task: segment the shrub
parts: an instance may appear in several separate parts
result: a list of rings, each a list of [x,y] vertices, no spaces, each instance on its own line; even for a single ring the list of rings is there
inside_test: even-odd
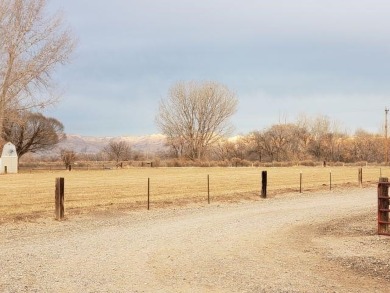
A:
[[[155,158],[153,162],[152,161],[153,167],[160,167],[161,166],[161,162],[160,158]]]
[[[252,162],[251,162],[247,160],[242,160],[241,162],[241,166],[246,167],[252,166]]]
[[[301,161],[300,164],[302,166],[311,166],[313,167],[318,165],[319,164],[314,161],[310,160],[303,160],[305,161]]]
[[[239,158],[235,158],[237,157],[231,159],[231,161],[232,167],[236,167],[241,166],[242,162],[243,161]]]

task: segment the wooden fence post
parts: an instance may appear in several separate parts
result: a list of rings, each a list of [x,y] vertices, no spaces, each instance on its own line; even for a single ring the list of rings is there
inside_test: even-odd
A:
[[[267,171],[262,171],[262,185],[261,196],[262,198],[266,198],[267,196]]]
[[[363,173],[362,168],[359,168],[358,173],[358,180],[360,188],[362,188],[363,178]]]
[[[55,193],[55,212],[56,220],[62,220],[64,217],[64,178],[56,178]]]
[[[302,193],[302,170],[300,173],[300,193]]]

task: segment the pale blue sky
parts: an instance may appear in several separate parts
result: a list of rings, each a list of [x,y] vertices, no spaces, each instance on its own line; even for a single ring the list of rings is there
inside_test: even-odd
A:
[[[237,0],[167,0],[163,1],[105,0],[86,1],[78,0],[51,0],[50,10],[63,9],[67,22],[78,39],[78,47],[73,56],[71,64],[58,70],[56,77],[64,92],[61,102],[53,109],[49,109],[46,114],[57,118],[64,123],[67,133],[99,136],[144,135],[158,132],[154,122],[159,100],[165,97],[169,89],[176,81],[199,80],[213,80],[224,84],[237,94],[239,101],[239,110],[232,119],[237,133],[246,133],[267,127],[281,120],[293,121],[302,112],[310,116],[325,115],[339,122],[349,131],[362,128],[375,132],[379,130],[383,122],[385,106],[390,106],[390,0],[275,0],[271,1]]]

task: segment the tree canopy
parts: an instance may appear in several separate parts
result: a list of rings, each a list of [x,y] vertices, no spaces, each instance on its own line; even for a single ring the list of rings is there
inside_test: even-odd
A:
[[[110,160],[114,160],[118,163],[119,161],[126,160],[130,159],[131,155],[131,148],[130,144],[124,141],[110,141],[108,145],[105,146],[103,150],[108,156]]]
[[[46,117],[39,113],[35,113],[24,111],[24,112],[12,115],[12,119],[6,119],[4,125],[3,140],[12,142],[15,146],[19,157],[20,157],[29,152],[35,153],[39,151],[50,150],[61,140],[65,138],[64,128],[61,122],[53,118]]]
[[[65,25],[60,14],[48,15],[44,12],[47,5],[47,0],[0,0],[0,126],[0,137],[3,132],[3,126],[6,114],[16,110],[24,110],[36,108],[42,108],[56,100],[56,96],[53,90],[55,88],[52,75],[57,65],[66,63],[75,46],[75,42]]]
[[[168,97],[160,102],[159,110],[156,117],[156,122],[162,133],[166,135],[168,144],[175,150],[182,155],[192,159],[202,159],[206,153],[208,147],[230,133],[232,129],[229,119],[236,112],[238,102],[236,95],[225,86],[215,82],[207,81],[209,82],[180,82],[173,85],[169,92]]]

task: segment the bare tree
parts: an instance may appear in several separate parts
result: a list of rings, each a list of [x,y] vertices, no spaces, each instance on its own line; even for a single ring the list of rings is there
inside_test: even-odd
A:
[[[355,160],[374,162],[374,161],[381,162],[383,159],[383,137],[377,134],[373,134],[359,128],[355,133],[353,140],[353,156]]]
[[[169,146],[173,156],[174,157],[178,158],[183,157],[184,154],[185,156],[186,144],[185,140],[181,137],[167,137],[167,141],[166,145]]]
[[[271,145],[270,150],[273,150],[272,158],[276,160],[276,161],[287,160],[293,141],[292,137],[292,133],[293,125],[289,124],[277,124],[271,126],[265,133],[266,140],[268,140]]]
[[[304,115],[301,115],[297,120],[295,129],[293,133],[293,135],[295,142],[295,148],[293,149],[293,153],[295,157],[295,159],[301,160],[303,159],[307,159],[309,155],[308,152],[308,146],[312,138],[310,131],[310,122],[308,118]]]
[[[249,146],[248,140],[244,136],[240,136],[229,140],[229,139],[220,140],[217,144],[214,145],[212,149],[213,151],[213,155],[220,160],[230,160],[234,158],[242,160],[246,158],[250,151]]]
[[[312,120],[310,130],[311,135],[311,139],[308,145],[308,151],[312,156],[318,160],[328,160],[333,161],[338,160],[341,156],[339,153],[340,147],[343,140],[346,136],[346,134],[340,131],[339,123],[332,121],[326,116],[319,116]]]
[[[104,152],[108,155],[111,160],[115,160],[117,162],[130,159],[131,153],[131,147],[127,142],[123,141],[112,141],[104,148]]]
[[[75,44],[68,30],[64,28],[63,21],[60,15],[49,16],[45,15],[47,0],[0,0],[0,125],[0,137],[3,132],[3,125],[7,109],[19,110],[23,109],[42,108],[55,101],[54,88],[52,74],[57,65],[66,63],[74,48]]]
[[[264,137],[264,133],[260,131],[253,131],[247,136],[249,147],[249,152],[256,155],[258,161],[262,162],[265,151],[264,140],[263,135]]]
[[[326,116],[319,116],[310,122],[310,129],[311,139],[308,145],[308,151],[315,159],[320,160],[327,160],[328,149],[327,145],[327,141],[331,132],[331,124],[330,119]]]
[[[4,125],[3,139],[12,142],[16,147],[19,158],[29,152],[35,153],[39,151],[50,150],[65,137],[63,124],[56,119],[52,118],[46,117],[39,113],[33,113],[26,111],[21,113],[10,115],[13,119],[6,119]],[[19,119],[15,119],[16,116]]]
[[[223,139],[221,140],[220,140],[213,146],[212,151],[211,157],[214,159],[222,161],[224,160],[228,160],[230,157],[230,153],[229,142],[227,139]]]
[[[201,159],[204,157],[208,147],[231,132],[232,128],[229,122],[229,118],[236,112],[238,102],[234,93],[229,90],[226,86],[213,82],[178,82],[170,90],[167,99],[161,101],[158,113],[156,117],[156,122],[162,133],[166,135],[168,142],[180,140],[185,142],[184,152],[189,159]]]
[[[228,159],[237,158],[241,160],[244,160],[249,152],[248,144],[247,143],[246,139],[242,136],[238,137],[235,137],[231,139],[226,142],[226,146],[227,152],[229,155]]]
[[[70,168],[73,163],[75,162],[76,158],[76,154],[74,151],[70,150],[62,149],[60,153],[61,159],[63,162],[66,168],[67,169],[71,170]]]

